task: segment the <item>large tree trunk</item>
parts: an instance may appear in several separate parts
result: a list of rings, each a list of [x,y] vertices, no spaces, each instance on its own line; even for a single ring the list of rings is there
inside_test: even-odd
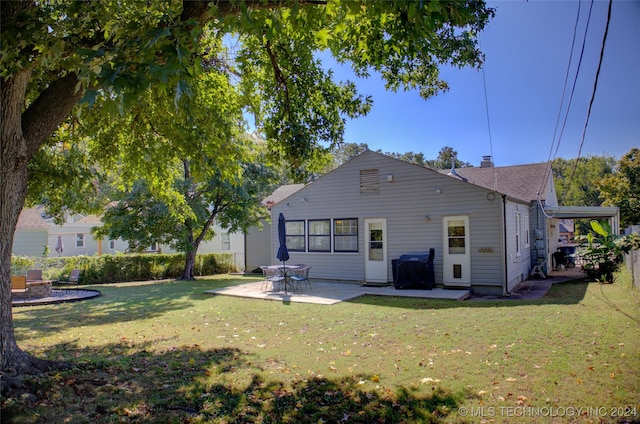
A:
[[[195,278],[194,272],[197,250],[192,250],[185,253],[185,265],[182,276],[179,278],[182,280],[194,280]]]
[[[20,212],[23,206],[27,190],[27,168],[28,160],[26,143],[21,128],[21,109],[24,102],[24,95],[30,75],[30,71],[24,71],[2,83],[0,121],[2,126],[0,138],[0,217],[0,284],[0,321],[2,325],[0,329],[0,369],[4,372],[15,372],[16,368],[27,360],[26,355],[19,349],[15,340],[12,315],[11,270],[10,266],[14,234]]]
[[[32,156],[63,121],[82,96],[82,92],[75,92],[76,76],[69,74],[51,83],[31,105],[23,112],[26,91],[31,75],[31,69],[24,69],[3,81],[0,90],[1,107],[0,116],[0,273],[0,371],[4,372],[3,381],[9,375],[36,373],[51,367],[52,363],[34,358],[21,350],[16,343],[12,315],[11,272],[11,259],[13,239],[19,215],[23,207],[27,193],[28,163]]]

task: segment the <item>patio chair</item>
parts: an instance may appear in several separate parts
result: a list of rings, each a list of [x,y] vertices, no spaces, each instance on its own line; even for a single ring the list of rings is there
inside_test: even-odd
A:
[[[39,270],[28,270],[26,276],[26,280],[29,281],[39,281],[43,279],[42,276],[42,270],[38,269]]]
[[[295,291],[302,291],[302,284],[306,284],[306,285],[311,291],[312,289],[308,276],[311,266],[305,266],[301,268],[291,270],[290,279],[296,284]]]
[[[70,274],[68,282],[70,284],[75,284],[76,288],[78,288],[79,284],[80,273],[81,273],[79,269],[73,269]]]
[[[285,278],[279,269],[270,268],[266,266],[262,266],[260,267],[263,272],[265,279],[262,283],[261,287],[261,291],[268,289],[268,284],[271,283],[271,291],[278,291],[285,280]]]
[[[26,295],[29,301],[31,298],[31,293],[30,289],[27,284],[27,280],[26,276],[11,276],[11,281],[12,285],[11,288],[12,294],[21,295]]]

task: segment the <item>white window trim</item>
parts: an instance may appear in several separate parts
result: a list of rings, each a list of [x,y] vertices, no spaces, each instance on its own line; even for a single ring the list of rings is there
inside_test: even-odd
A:
[[[76,248],[86,248],[86,241],[85,234],[83,233],[76,233],[75,242]]]
[[[220,235],[220,251],[222,252],[226,252],[231,251],[231,236],[229,232],[221,232]]]

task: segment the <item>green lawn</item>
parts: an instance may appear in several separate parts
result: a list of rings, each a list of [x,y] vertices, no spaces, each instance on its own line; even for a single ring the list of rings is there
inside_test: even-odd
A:
[[[28,388],[39,400],[26,397],[3,399],[2,422],[34,423],[39,422],[241,423],[434,422],[624,422],[640,420],[640,294],[631,290],[628,278],[610,286],[593,283],[568,283],[554,286],[544,299],[533,301],[444,301],[370,296],[330,306],[248,299],[204,294],[205,290],[249,281],[241,277],[221,276],[192,282],[125,284],[97,287],[104,295],[93,300],[48,306],[13,308],[18,345],[39,357],[73,362],[75,368],[31,380]]]

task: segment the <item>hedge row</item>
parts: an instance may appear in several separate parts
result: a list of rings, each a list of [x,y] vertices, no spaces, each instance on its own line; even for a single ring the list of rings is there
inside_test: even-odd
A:
[[[43,258],[19,256],[13,256],[11,265],[12,275],[25,275],[28,269],[43,269],[43,279],[66,281],[72,269],[81,269],[80,284],[96,284],[178,278],[184,270],[185,258],[183,254],[120,254],[118,255],[79,256],[52,258]],[[197,254],[194,272],[196,276],[212,275],[231,272],[236,270],[232,254],[224,253]]]

